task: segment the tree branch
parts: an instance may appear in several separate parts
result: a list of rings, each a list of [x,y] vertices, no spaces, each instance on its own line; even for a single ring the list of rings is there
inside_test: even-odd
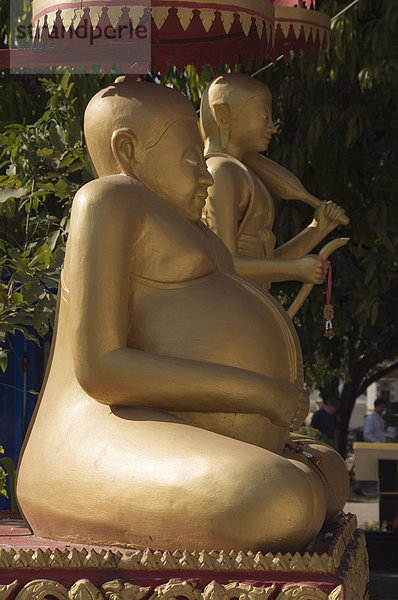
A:
[[[383,368],[373,375],[366,379],[365,379],[363,383],[359,389],[359,394],[357,395],[363,394],[366,390],[368,386],[397,369],[398,369],[398,360],[396,362],[387,367]]]

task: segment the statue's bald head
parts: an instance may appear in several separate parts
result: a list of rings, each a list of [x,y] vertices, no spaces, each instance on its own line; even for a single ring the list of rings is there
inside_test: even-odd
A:
[[[226,113],[220,112],[220,117],[217,113],[219,107],[227,107],[231,125],[239,123],[239,119],[243,110],[252,98],[259,96],[267,96],[271,103],[272,97],[269,88],[264,84],[246,74],[225,74],[216,78],[206,89],[202,97],[200,113],[200,122],[202,134],[205,144],[205,152],[211,151],[212,146],[219,149],[220,143],[220,121]]]
[[[122,172],[112,148],[112,137],[118,130],[127,129],[131,130],[143,150],[153,147],[160,139],[168,128],[175,122],[185,120],[196,122],[197,118],[194,109],[187,99],[180,93],[168,87],[150,83],[125,81],[113,85],[97,93],[88,104],[85,114],[84,125],[84,131],[90,158],[99,177]]]

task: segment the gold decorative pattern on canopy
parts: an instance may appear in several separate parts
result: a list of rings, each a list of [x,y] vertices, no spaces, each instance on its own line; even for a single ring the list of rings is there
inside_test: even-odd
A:
[[[231,20],[234,15],[238,15],[245,35],[249,33],[252,17],[256,22],[256,30],[262,32],[259,23],[263,22],[271,39],[274,26],[274,8],[269,0],[234,0],[232,4],[230,0],[218,0],[214,2],[197,2],[197,0],[153,0],[151,8],[152,17],[158,29],[162,29],[170,8],[176,8],[179,21],[185,31],[193,17],[194,11],[198,11],[205,31],[209,31],[216,17],[216,11],[222,13],[225,33],[229,32]],[[139,0],[125,0],[119,3],[112,0],[65,0],[59,3],[52,0],[33,0],[33,18],[34,28],[41,30],[47,19],[47,25],[51,33],[58,10],[66,30],[73,24],[78,25],[86,8],[89,12],[91,23],[96,26],[103,11],[106,11],[113,27],[117,25],[122,13],[123,9],[128,9],[133,25],[137,9],[144,11],[146,5],[139,6]],[[261,32],[257,34],[261,37]]]
[[[297,51],[303,48],[315,46],[316,47],[324,47],[330,44],[330,19],[327,14],[316,11],[298,7],[282,6],[274,6],[275,14],[275,28],[276,36],[275,45],[281,53],[288,55],[291,50]]]

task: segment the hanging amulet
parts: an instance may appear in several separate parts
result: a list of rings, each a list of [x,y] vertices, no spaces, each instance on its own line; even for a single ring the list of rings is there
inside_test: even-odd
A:
[[[333,306],[330,304],[326,304],[323,309],[323,317],[325,321],[325,329],[324,336],[327,337],[332,337],[336,334],[333,331],[333,327],[332,320],[334,317],[334,313]]]

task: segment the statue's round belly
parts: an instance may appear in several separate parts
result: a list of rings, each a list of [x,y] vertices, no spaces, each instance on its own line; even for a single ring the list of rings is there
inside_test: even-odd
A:
[[[250,285],[220,272],[216,272],[202,278],[179,284],[142,283],[138,278],[133,278],[130,299],[129,346],[155,353],[229,365],[253,371],[276,378],[292,380],[295,367],[292,363],[295,359],[296,351],[293,339],[286,324],[286,317],[276,303],[259,291],[250,289]]]

